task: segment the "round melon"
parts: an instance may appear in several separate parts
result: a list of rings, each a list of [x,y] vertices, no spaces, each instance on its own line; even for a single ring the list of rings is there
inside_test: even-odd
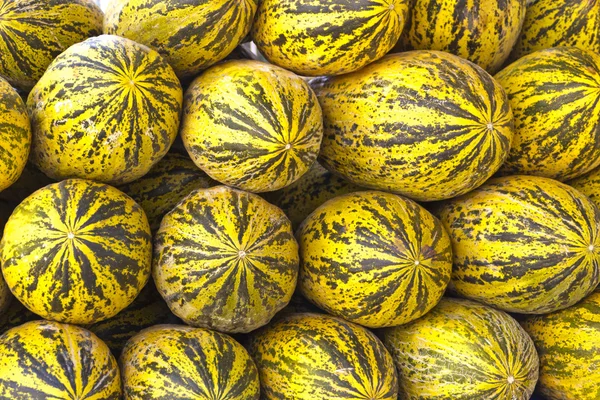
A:
[[[216,180],[225,184],[254,192],[273,191],[289,185],[306,172],[315,161],[319,152],[323,131],[321,110],[315,95],[307,83],[298,76],[281,68],[257,61],[245,60],[233,60],[214,66],[197,78],[186,91],[181,134],[186,148],[195,164]]]
[[[408,11],[408,0],[360,0],[356,1],[336,0],[261,0],[252,30],[252,37],[260,52],[272,63],[305,76],[338,75],[355,71],[382,57],[394,47],[402,32]]]
[[[579,177],[572,180],[565,182],[570,186],[571,186],[588,197],[600,208],[600,168],[597,168]]]
[[[438,220],[415,202],[389,193],[370,191],[349,194],[332,199],[315,210],[302,224],[297,233],[301,259],[299,287],[303,295],[329,313],[368,327],[375,328],[404,324],[425,314],[440,300],[450,279],[452,267],[452,251],[450,239]]]
[[[128,184],[120,186],[119,189],[133,198],[144,210],[148,218],[153,233],[157,231],[164,215],[170,211],[183,199],[194,190],[213,186],[217,184],[195,165],[187,156],[175,153],[169,153],[152,168],[149,173],[137,180]]]
[[[535,51],[556,47],[573,47],[600,52],[600,1],[596,0],[527,0],[527,9],[524,24],[514,49],[512,57],[516,59]]]
[[[564,310],[547,315],[531,317],[524,321],[522,325],[533,340],[540,358],[540,378],[537,389],[549,400],[575,399],[580,400],[594,400],[600,398],[600,354],[598,350],[600,334],[600,292],[596,292],[577,304]]]
[[[129,197],[111,186],[84,180],[72,179],[47,186],[33,193],[16,208],[6,224],[0,248],[3,274],[12,293],[30,310],[46,319],[75,324],[88,324],[112,317],[129,305],[135,298],[148,280],[151,270],[152,245],[149,225],[142,209]]]
[[[125,184],[141,177],[166,154],[177,134],[183,94],[180,84],[171,67],[162,59],[158,53],[128,39],[103,34],[72,46],[53,61],[43,76],[30,93],[27,102],[34,134],[32,160],[45,174],[57,180],[77,177],[115,184]]]
[[[155,238],[153,274],[157,288],[173,312],[189,325],[209,328],[231,333],[248,332],[268,323],[271,318],[288,303],[296,287],[298,268],[298,246],[294,238],[290,222],[281,210],[256,195],[222,186],[212,188],[196,190],[166,215]]]
[[[217,399],[238,400],[259,400],[260,385],[256,367],[245,348],[227,335],[204,329],[173,325],[160,325],[145,330],[132,338],[127,344],[120,358],[125,400]]]
[[[399,373],[400,398],[404,400],[465,399],[528,400],[533,392],[538,378],[538,357],[532,340],[513,318],[501,311],[467,300],[445,298],[427,315],[406,325],[386,329],[382,334],[384,343],[391,353]]]
[[[443,0],[432,3],[430,0],[415,0],[409,12],[409,17],[400,41],[404,50],[438,50],[448,52],[469,60],[490,72],[496,72],[509,56],[513,47],[516,42],[525,18],[526,0],[510,0],[500,1],[478,0],[469,1]]]
[[[314,210],[327,201],[337,196],[357,191],[364,190],[358,186],[328,171],[317,162],[315,162],[308,172],[295,182],[288,186],[278,191],[268,195],[267,200],[268,200],[282,209],[291,221],[293,226],[297,228]]]
[[[7,79],[12,85],[26,92],[30,90],[42,76],[49,65],[58,55],[72,45],[102,33],[103,13],[93,0],[1,0],[0,5],[0,55],[0,75]]]
[[[32,137],[29,120],[26,107],[18,93],[13,89],[7,81],[0,77],[0,192],[6,189],[17,181],[26,165],[29,154]],[[0,7],[0,53],[1,55],[2,31],[2,12]],[[2,58],[0,58],[0,67],[2,64]]]
[[[172,1],[168,2],[160,0],[111,0],[107,5],[103,32],[128,38],[157,50],[171,65],[179,77],[190,77],[223,59],[236,48],[249,33],[257,6],[257,0],[211,0]]]
[[[600,210],[586,196],[564,184],[548,178],[528,176],[514,176],[493,179],[480,188],[462,197],[446,202],[437,212],[451,238],[454,252],[453,287],[461,295],[506,311],[527,314],[543,314],[571,306],[592,292],[600,281]]]
[[[25,400],[44,399],[121,400],[122,390],[117,362],[105,344],[92,333],[80,327],[46,321],[33,321],[11,329],[0,337],[0,397],[6,399],[21,399]]]
[[[339,77],[318,80],[314,85],[323,110],[325,130],[320,158],[324,167],[361,186],[398,193],[422,201],[440,200],[453,197],[470,191],[483,183],[498,170],[508,154],[513,132],[512,112],[504,92],[494,79],[478,66],[451,54],[435,51],[413,51],[388,56],[357,72]]]
[[[544,176],[562,181],[572,179],[585,173],[600,165],[600,148],[597,144],[600,140],[600,112],[597,104],[600,99],[600,55],[593,52],[574,48],[556,48],[536,52],[524,57],[507,67],[495,76],[499,83],[505,88],[513,110],[515,121],[515,134],[508,158],[502,169],[504,175],[522,174]]]
[[[290,399],[299,400],[331,399],[342,400],[368,399],[373,400],[396,400],[398,393],[398,380],[391,356],[377,337],[366,329],[352,323],[333,317],[308,313],[291,315],[252,334],[248,348],[258,368],[261,384],[261,399],[268,400]]]
[[[126,308],[113,317],[96,323],[84,326],[105,342],[115,356],[119,355],[129,339],[144,329],[160,324],[176,324],[182,322],[171,313],[168,307],[158,292],[153,282],[149,282],[132,303]]]
[[[39,316],[33,313],[24,306],[17,300],[14,297],[10,296],[11,298],[9,305],[5,311],[0,314],[0,335],[13,328],[21,325],[28,322],[41,319]]]

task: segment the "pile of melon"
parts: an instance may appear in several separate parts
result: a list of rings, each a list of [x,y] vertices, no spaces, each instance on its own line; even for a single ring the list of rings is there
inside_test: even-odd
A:
[[[600,0],[114,0],[98,2],[91,0],[0,0],[0,399],[31,400],[497,400],[600,400],[600,244]]]

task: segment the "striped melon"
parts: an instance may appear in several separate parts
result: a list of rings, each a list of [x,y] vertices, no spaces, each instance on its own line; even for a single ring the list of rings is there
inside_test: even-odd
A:
[[[173,312],[189,325],[210,328],[225,332],[248,332],[266,324],[280,310],[287,305],[296,287],[298,268],[298,246],[294,238],[290,222],[281,210],[256,195],[222,186],[212,188],[196,190],[166,215],[155,238],[153,273],[157,288]]]
[[[133,303],[113,317],[84,327],[95,334],[108,345],[114,355],[118,356],[129,339],[142,330],[158,324],[176,324],[182,322],[171,313],[168,307],[157,291],[153,283],[149,282],[140,293]]]
[[[450,279],[452,267],[452,251],[450,239],[439,221],[423,208],[413,201],[388,193],[370,191],[349,194],[332,199],[315,210],[302,224],[297,232],[301,261],[299,287],[303,295],[329,313],[368,327],[375,328],[403,324],[420,317],[429,311],[441,298]]]
[[[446,199],[465,193],[480,185],[498,170],[508,154],[513,129],[512,112],[503,90],[486,72],[472,63],[450,54],[436,51],[413,51],[388,56],[353,74],[321,80],[315,83],[316,91],[323,109],[325,133],[320,157],[324,167],[361,186],[393,192],[424,201]]]
[[[0,193],[18,180],[24,168],[28,158],[31,142],[31,129],[26,107],[21,98],[5,79],[0,76]],[[2,7],[0,2],[0,33],[2,33],[2,22],[1,13]],[[0,34],[0,45],[1,47],[2,35]],[[2,62],[3,55],[0,59],[0,66]]]
[[[102,31],[103,14],[99,7],[91,0],[0,0],[0,69],[0,75],[7,79],[12,85],[24,91],[29,91],[41,77],[48,66],[59,54],[72,45],[93,36],[99,35]]]
[[[454,251],[453,287],[461,295],[506,311],[530,314],[542,314],[565,308],[574,304],[592,292],[600,281],[600,210],[585,196],[567,185],[547,178],[528,176],[513,176],[493,179],[480,188],[464,196],[447,202],[437,212],[451,237]]]
[[[337,196],[362,190],[360,187],[328,171],[317,162],[315,162],[308,172],[295,182],[288,186],[278,191],[268,195],[267,199],[282,209],[291,221],[294,227],[298,227],[306,217],[318,207],[327,201]]]
[[[197,399],[202,400],[216,399],[239,400],[258,400],[260,388],[256,366],[244,348],[229,336],[204,329],[173,325],[160,325],[145,330],[132,338],[127,344],[120,358],[125,400],[147,400]]]
[[[381,333],[384,343],[391,353],[399,372],[400,398],[404,400],[452,399],[529,400],[538,379],[538,358],[533,342],[515,320],[504,312],[467,300],[445,298],[427,315],[407,325],[387,329]]]
[[[128,39],[105,35],[84,41],[71,47],[54,60],[30,94],[27,103],[34,133],[32,160],[47,175],[56,179],[76,177],[117,184],[130,182],[146,174],[167,152],[176,137],[183,94],[179,81],[170,66],[155,52]]]
[[[230,53],[240,44],[250,30],[257,6],[257,0],[193,0],[189,1],[137,0],[111,0],[108,4],[104,21],[104,32],[125,37],[154,48],[166,59],[180,77],[189,77],[225,58]]]
[[[524,57],[507,67],[496,75],[496,79],[505,89],[513,109],[515,120],[515,136],[508,158],[502,169],[504,174],[523,174],[544,176],[562,181],[575,178],[600,165],[600,148],[597,144],[600,140],[600,55],[588,51],[575,48],[556,48],[536,52]]]
[[[569,185],[576,189],[580,192],[587,196],[600,208],[600,168],[597,168],[579,177],[572,180],[565,182]]]
[[[13,328],[21,325],[27,322],[42,319],[37,315],[30,311],[11,295],[11,299],[8,307],[5,312],[0,313],[0,335]]]
[[[186,92],[181,134],[185,145],[193,161],[211,177],[219,182],[253,192],[273,191],[289,185],[307,171],[317,158],[322,138],[322,114],[316,97],[310,87],[298,76],[281,68],[257,61],[245,60],[233,60],[213,67],[197,78]]]
[[[376,336],[362,327],[334,317],[307,313],[291,315],[252,334],[248,348],[257,365],[261,383],[261,399],[268,400],[292,399],[297,400],[351,400],[361,399],[378,400],[396,400],[398,392],[398,380],[391,356]]]
[[[163,159],[152,168],[148,174],[134,182],[118,187],[122,191],[130,196],[143,208],[148,218],[153,233],[158,229],[164,215],[176,206],[183,198],[196,189],[213,186],[217,184],[198,168],[187,156],[175,153],[168,153]]]
[[[600,52],[600,0],[527,0],[527,10],[523,28],[514,48],[512,57],[516,59],[535,51],[556,47],[567,46]]]
[[[105,344],[89,331],[79,327],[47,321],[33,321],[11,329],[0,337],[0,398],[5,399],[34,400],[48,399],[117,400],[121,398],[122,391],[117,362]]]
[[[600,370],[598,366],[600,362],[600,292],[596,292],[578,304],[561,311],[547,315],[531,317],[521,324],[533,339],[540,358],[540,380],[538,386],[539,391],[549,400],[596,400],[600,398]]]
[[[92,323],[112,317],[131,303],[146,283],[150,275],[152,250],[149,225],[141,207],[123,193],[107,185],[77,179],[73,179],[50,185],[37,191],[22,202],[15,210],[6,224],[3,238],[0,247],[3,274],[12,293],[29,309],[44,318],[68,323],[83,324]]]
[[[512,49],[517,40],[525,18],[525,6],[526,0],[500,0],[496,1],[482,0],[465,1],[447,0],[441,0],[433,2],[429,0],[415,0],[410,10],[406,27],[401,38],[402,48],[406,49],[439,50],[448,52],[469,60],[491,72],[496,72],[509,56]]]
[[[261,0],[252,30],[252,36],[260,52],[272,63],[305,76],[336,75],[352,72],[384,56],[395,44],[399,38],[404,26],[408,10],[408,0],[360,0],[356,1],[338,0]]]

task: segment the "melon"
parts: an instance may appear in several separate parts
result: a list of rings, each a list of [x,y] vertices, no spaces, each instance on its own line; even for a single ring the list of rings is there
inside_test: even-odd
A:
[[[249,351],[256,363],[259,373],[261,385],[261,399],[268,400],[290,399],[299,400],[331,399],[340,400],[352,399],[389,400],[396,400],[398,395],[398,379],[391,356],[377,337],[366,329],[344,320],[329,316],[306,313],[290,315],[252,334],[248,346]]]
[[[526,0],[515,0],[497,1],[479,0],[469,1],[443,0],[433,3],[428,0],[415,0],[409,12],[409,18],[400,41],[404,50],[438,50],[448,52],[469,60],[475,63],[490,72],[496,72],[503,64],[508,57],[519,36],[525,18]]]
[[[173,70],[158,53],[128,39],[103,34],[72,46],[53,61],[29,95],[27,102],[34,136],[31,159],[45,174],[57,180],[72,178],[89,179],[117,185],[130,182],[143,176],[167,153],[177,134],[183,94],[180,84]]]
[[[569,308],[547,315],[531,317],[524,321],[522,325],[533,340],[540,358],[540,378],[537,389],[544,395],[547,400],[562,400],[566,399],[593,400],[600,398],[600,371],[597,367],[600,362],[600,354],[598,350],[600,343],[600,292],[596,292],[579,303]]]
[[[600,168],[597,168],[579,177],[572,180],[565,182],[570,186],[574,188],[588,197],[600,208]]]
[[[105,344],[92,333],[80,327],[48,321],[32,321],[9,330],[0,337],[0,397],[4,399],[46,399],[117,400],[121,399],[122,390],[117,362]]]
[[[453,287],[460,295],[506,311],[527,314],[543,314],[571,306],[592,292],[600,281],[600,210],[584,195],[569,186],[548,178],[529,176],[512,176],[493,179],[473,192],[445,203],[436,212],[451,238],[454,252]]]
[[[517,59],[523,56],[536,51],[556,47],[576,47],[586,50],[600,52],[600,1],[596,0],[527,0],[527,10],[523,28],[514,48],[512,58]]]
[[[252,37],[260,52],[272,63],[305,76],[338,75],[355,71],[384,56],[395,45],[403,29],[408,11],[408,0],[360,0],[356,1],[338,0],[261,0],[252,30]]]
[[[99,35],[102,31],[103,15],[101,10],[93,0],[0,0],[0,7],[0,71],[0,75],[8,80],[10,84],[26,92],[30,90],[42,76],[49,65],[57,56],[69,47],[90,37]]]
[[[302,294],[318,306],[329,313],[368,327],[375,328],[404,324],[425,314],[440,300],[450,279],[452,267],[452,251],[450,239],[439,220],[413,201],[388,193],[369,191],[349,194],[337,197],[320,206],[302,223],[297,233],[301,257],[299,285]]]
[[[125,37],[155,49],[168,61],[179,77],[183,78],[195,75],[226,57],[241,43],[250,30],[257,6],[257,0],[216,0],[208,1],[202,0],[180,1],[144,0],[111,0],[107,5],[104,23],[104,33]]]
[[[18,94],[7,81],[0,77],[0,192],[6,189],[17,181],[26,165],[30,149],[32,137],[28,115],[26,106]],[[0,9],[0,32],[2,32],[2,27],[1,6]],[[1,48],[2,35],[0,34],[0,46]],[[3,61],[0,58],[0,67]]]
[[[173,312],[187,324],[232,333],[248,332],[268,323],[271,318],[289,302],[296,286],[298,270],[298,246],[293,234],[290,222],[281,210],[267,202],[257,195],[222,186],[194,191],[165,216],[155,237],[153,273],[157,288]]]
[[[132,338],[127,344],[120,358],[125,400],[213,399],[244,400],[258,400],[260,388],[256,366],[245,349],[228,335],[204,329],[173,325],[159,325],[147,329]]]
[[[212,67],[197,78],[186,91],[181,131],[183,142],[193,161],[212,178],[222,183],[252,192],[263,192],[277,190],[294,182],[308,170],[317,158],[323,133],[322,114],[317,98],[307,83],[294,74],[276,66],[252,60],[233,60]]]
[[[513,110],[515,121],[515,134],[508,158],[502,169],[504,175],[522,174],[543,176],[563,181],[575,178],[600,166],[600,148],[597,144],[600,140],[600,94],[598,90],[600,79],[600,55],[588,50],[564,47],[538,51],[522,58],[498,73],[495,77],[506,91]]]
[[[0,248],[3,274],[12,293],[30,310],[46,319],[75,324],[88,324],[112,317],[129,305],[148,281],[151,270],[152,245],[149,225],[143,210],[129,197],[111,186],[79,179],[71,179],[44,187],[31,195],[16,208],[6,224]]]
[[[508,154],[513,132],[512,113],[506,95],[498,83],[481,68],[456,56],[444,52],[423,50],[390,55],[354,73],[338,77],[315,80],[314,86],[323,110],[325,129],[320,159],[324,167],[360,186],[397,193],[421,201],[442,200],[466,193],[481,185],[499,169]]]
[[[137,180],[128,184],[120,186],[119,189],[133,198],[144,210],[148,218],[152,232],[157,232],[163,217],[191,192],[200,188],[207,188],[217,184],[202,171],[185,155],[170,152],[152,168],[148,174]]]
[[[11,299],[8,306],[6,310],[0,314],[0,335],[13,328],[21,325],[27,322],[42,319],[37,315],[30,311],[11,295]]]
[[[399,398],[404,400],[463,399],[528,400],[533,392],[538,378],[538,357],[532,340],[513,318],[501,311],[467,300],[445,298],[427,315],[406,325],[386,329],[381,334],[384,343],[391,353],[398,370],[400,391]]]

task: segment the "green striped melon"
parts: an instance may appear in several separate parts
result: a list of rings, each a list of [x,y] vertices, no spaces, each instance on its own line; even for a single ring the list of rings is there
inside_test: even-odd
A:
[[[183,94],[180,84],[171,67],[162,59],[158,53],[128,39],[115,36],[104,35],[86,40],[71,47],[54,60],[40,80],[31,91],[27,103],[34,133],[32,160],[45,174],[57,180],[76,177],[114,184],[125,184],[141,177],[166,154],[177,134]]]
[[[296,287],[298,268],[298,246],[294,238],[290,222],[281,210],[256,195],[223,186],[207,189],[200,189],[192,193],[165,216],[155,237],[153,275],[159,291],[173,312],[189,325],[209,328],[231,333],[248,332],[268,323],[271,318],[288,303]]]
[[[278,400],[283,399],[306,400],[326,399],[345,400],[367,399],[372,400],[396,400],[398,393],[398,380],[391,356],[377,337],[366,329],[344,320],[324,315],[310,314],[293,314],[252,334],[248,348],[257,365],[261,383],[261,400]]]
[[[9,305],[5,311],[0,314],[0,335],[13,328],[28,322],[41,319],[40,317],[29,310],[21,303],[12,296]]]
[[[103,13],[93,0],[0,0],[0,69],[0,75],[7,79],[12,85],[26,92],[30,90],[42,76],[49,65],[57,56],[73,44],[83,41],[87,38],[99,35],[102,31]]]
[[[451,237],[454,252],[453,287],[461,295],[506,311],[528,314],[543,314],[571,306],[592,292],[600,281],[600,210],[586,196],[566,185],[548,178],[528,176],[514,176],[493,179],[469,194],[447,202],[440,207],[437,213]]]
[[[202,0],[180,1],[145,0],[112,0],[108,4],[104,21],[104,32],[125,37],[154,48],[166,59],[180,77],[189,77],[225,58],[249,33],[257,6],[257,0],[218,0],[208,1]]]
[[[10,85],[7,81],[0,77],[0,193],[17,181],[26,165],[29,154],[32,137],[29,120],[26,107],[20,96]],[[1,13],[2,8],[0,2],[0,34],[2,25]],[[0,66],[2,62],[3,55],[0,59]],[[0,35],[0,44],[2,39],[2,35]]]
[[[512,58],[516,59],[535,51],[556,47],[573,47],[600,52],[600,0],[527,0],[527,10],[523,28],[514,48]]]
[[[151,271],[152,246],[149,225],[142,209],[130,197],[107,185],[84,180],[72,179],[49,185],[33,193],[16,208],[6,224],[0,248],[3,274],[12,293],[29,309],[44,318],[73,324],[88,324],[112,317],[129,305],[147,282]]]
[[[0,337],[0,398],[7,399],[37,400],[42,399],[121,400],[122,390],[117,362],[105,344],[92,333],[80,327],[46,321],[33,321],[11,329]]]
[[[575,178],[600,165],[600,148],[597,144],[600,140],[600,94],[598,90],[600,82],[600,55],[593,52],[574,48],[556,48],[540,51],[527,55],[498,73],[495,77],[507,92],[515,116],[515,137],[507,160],[501,170],[506,175],[521,174],[545,176],[562,181]]]
[[[368,327],[375,328],[404,324],[425,314],[440,300],[450,279],[452,267],[452,250],[450,240],[439,220],[413,201],[388,193],[369,191],[348,194],[330,200],[317,209],[302,223],[297,233],[301,257],[299,285],[302,294],[329,313]]]
[[[299,179],[290,185],[276,192],[267,194],[267,200],[281,208],[292,222],[293,227],[297,228],[315,209],[327,201],[340,195],[358,191],[363,189],[356,185],[332,173],[326,169],[316,161],[309,170]]]
[[[407,400],[470,399],[529,400],[538,379],[538,358],[533,342],[515,320],[503,312],[468,300],[444,298],[432,311],[423,317],[406,325],[386,329],[382,332],[383,342],[391,353],[399,373],[400,399]]]
[[[219,182],[253,192],[263,192],[276,190],[291,184],[307,171],[317,158],[322,138],[322,114],[316,97],[309,85],[296,75],[281,68],[257,61],[245,60],[233,60],[214,66],[197,78],[186,92],[181,133],[184,144],[194,162],[210,176]]]
[[[600,208],[600,167],[572,180],[565,182],[570,186],[571,186],[588,197],[595,204]]]
[[[252,30],[253,40],[262,54],[272,63],[305,76],[338,75],[355,71],[384,56],[395,44],[401,35],[408,11],[408,0],[360,0],[356,1],[338,0],[261,0]]]
[[[149,282],[131,304],[126,308],[113,317],[84,327],[95,334],[108,345],[112,353],[116,356],[120,354],[128,340],[144,329],[160,324],[179,324],[181,321],[171,313],[168,307],[158,292],[153,282]]]
[[[525,18],[526,0],[504,0],[500,1],[478,0],[469,1],[443,0],[432,2],[428,0],[415,0],[409,12],[409,18],[400,41],[402,49],[409,50],[438,50],[448,52],[469,60],[477,64],[488,71],[493,72],[499,70],[508,57],[519,36]]]
[[[120,186],[119,189],[133,198],[144,210],[148,218],[153,233],[157,231],[164,215],[170,211],[191,192],[197,189],[210,187],[217,184],[195,165],[187,156],[175,153],[169,153],[152,168],[149,173],[137,180],[128,184]]]
[[[440,200],[466,193],[482,184],[498,170],[508,154],[513,132],[512,112],[503,89],[481,68],[456,56],[437,51],[413,51],[388,56],[357,72],[343,76],[316,81],[314,86],[323,110],[325,130],[320,158],[324,167],[361,186],[398,193],[422,201]]]
[[[256,366],[245,349],[228,335],[204,329],[173,325],[159,325],[143,331],[131,339],[127,344],[120,358],[120,363],[124,388],[125,400],[148,400],[197,399],[258,400],[260,388]]]
[[[575,399],[580,400],[595,400],[600,398],[600,370],[598,366],[600,362],[599,342],[600,332],[600,292],[596,292],[581,302],[567,309],[550,314],[528,318],[522,324],[534,342],[540,358],[540,378],[537,389],[549,400]]]

